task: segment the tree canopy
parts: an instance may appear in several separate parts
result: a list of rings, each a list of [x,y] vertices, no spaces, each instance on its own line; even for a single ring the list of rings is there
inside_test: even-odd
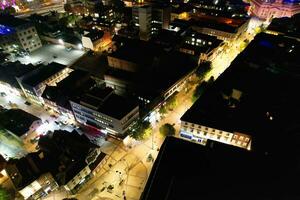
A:
[[[167,136],[171,136],[175,135],[175,128],[173,127],[174,126],[168,123],[167,123],[163,125],[159,128],[159,131],[162,135]]]
[[[210,61],[206,61],[201,63],[200,64],[200,65],[196,71],[196,73],[197,77],[202,79],[203,78],[206,76],[208,72],[212,69],[211,63]]]
[[[137,140],[142,140],[146,138],[150,135],[152,130],[151,123],[148,121],[143,121],[139,120],[131,129],[129,135],[133,138]]]

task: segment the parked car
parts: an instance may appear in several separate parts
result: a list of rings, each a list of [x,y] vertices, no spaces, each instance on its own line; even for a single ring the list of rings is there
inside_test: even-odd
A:
[[[8,95],[4,92],[1,92],[0,95],[2,97],[4,97]]]

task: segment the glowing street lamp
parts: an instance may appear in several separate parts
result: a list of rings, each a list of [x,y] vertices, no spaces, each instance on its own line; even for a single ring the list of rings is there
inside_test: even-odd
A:
[[[59,44],[64,45],[64,41],[61,39],[58,40]]]

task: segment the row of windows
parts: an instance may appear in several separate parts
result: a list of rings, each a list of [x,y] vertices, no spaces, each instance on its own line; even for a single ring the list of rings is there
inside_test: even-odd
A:
[[[33,28],[30,29],[26,31],[20,32],[17,34],[20,36],[30,34],[31,32],[35,32],[35,29]]]

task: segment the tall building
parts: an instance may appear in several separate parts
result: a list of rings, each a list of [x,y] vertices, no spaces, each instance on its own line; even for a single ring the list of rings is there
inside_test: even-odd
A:
[[[132,12],[133,22],[134,20],[135,25],[139,27],[139,31],[140,39],[145,40],[146,40],[150,39],[151,31],[151,16],[152,18],[151,12],[152,10],[150,6],[145,6],[141,7],[133,7]]]
[[[31,52],[41,47],[42,45],[41,41],[38,35],[35,27],[27,21],[12,17],[13,16],[2,16],[1,14],[0,19],[0,47],[3,51],[8,53],[15,52],[22,50],[29,52]]]
[[[250,5],[251,3],[251,13],[256,16],[263,19],[277,18],[284,17],[290,17],[297,13],[300,13],[300,1],[298,0],[251,0]]]
[[[164,29],[169,29],[171,11],[171,7],[166,5],[163,5],[158,4],[151,6],[133,7],[132,10],[132,15],[134,24],[139,27],[140,35],[140,39],[145,40],[146,40],[150,39],[151,35],[158,33],[159,30]]]

